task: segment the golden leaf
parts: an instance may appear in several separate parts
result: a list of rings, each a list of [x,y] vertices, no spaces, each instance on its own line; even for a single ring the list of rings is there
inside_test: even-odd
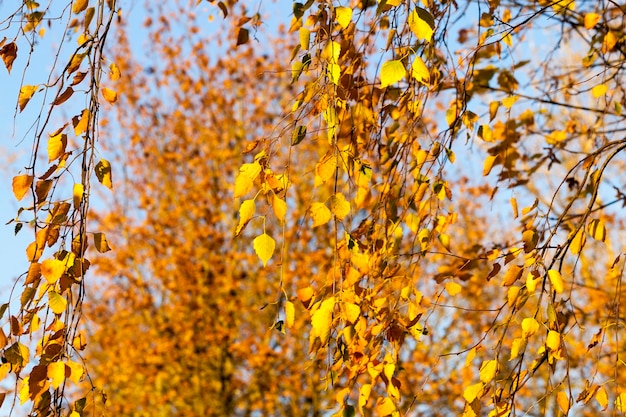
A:
[[[342,220],[350,213],[350,204],[342,193],[338,193],[330,197],[330,208],[331,212],[335,215],[337,219]]]
[[[28,85],[24,85],[20,90],[19,96],[18,99],[18,103],[21,113],[25,107],[36,91],[38,87],[39,86]]]
[[[299,30],[299,35],[300,45],[302,50],[307,50],[309,49],[310,37],[310,30],[302,26]]]
[[[65,365],[69,368],[70,372],[69,378],[75,383],[79,383],[81,379],[84,374],[84,366],[79,363],[69,360],[68,361]]]
[[[275,215],[281,223],[284,223],[287,211],[287,206],[286,202],[275,194],[274,193],[273,198],[272,207]]]
[[[249,221],[256,213],[256,209],[255,200],[251,199],[242,202],[239,209],[239,222],[235,232],[235,236],[239,236],[241,232],[245,227]]]
[[[510,286],[521,277],[523,272],[523,268],[515,264],[512,264],[507,271],[503,277],[502,286]]]
[[[84,188],[82,184],[79,183],[75,183],[73,187],[73,202],[75,209],[79,209],[80,205],[81,204],[84,192]]]
[[[66,266],[62,261],[55,259],[47,259],[49,260],[44,260],[41,264],[40,270],[41,274],[46,280],[49,284],[53,284],[57,282],[65,272]]]
[[[30,188],[33,182],[34,176],[28,175],[20,175],[14,177],[12,181],[12,189],[15,197],[19,202],[23,198]]]
[[[497,158],[498,158],[498,155],[488,155],[485,160],[484,162],[483,171],[483,176],[485,176],[489,175]]]
[[[415,56],[411,69],[411,73],[412,77],[416,79],[419,82],[429,87],[430,79],[430,73],[423,60],[419,56]]]
[[[453,282],[446,282],[445,287],[446,291],[452,296],[454,296],[461,292],[462,288],[460,284]]]
[[[496,374],[497,370],[497,360],[489,360],[483,362],[480,369],[480,379],[485,385],[492,381]]]
[[[50,309],[56,314],[61,314],[66,311],[67,304],[67,300],[61,295],[55,291],[49,291],[48,293],[49,305]]]
[[[561,336],[559,332],[552,330],[550,330],[547,337],[546,342],[546,347],[552,351],[556,351],[560,346],[561,340]]]
[[[53,389],[57,389],[62,385],[65,380],[65,373],[66,375],[65,364],[62,362],[50,362],[47,367],[47,376],[50,380],[50,383]]]
[[[329,41],[325,46],[321,53],[321,57],[331,63],[337,64],[339,57],[341,49],[341,45],[337,42],[333,41]]]
[[[95,245],[97,251],[101,253],[104,253],[110,251],[111,249],[109,246],[108,242],[104,233],[94,233],[94,247]]]
[[[376,415],[381,417],[390,415],[394,413],[397,409],[395,405],[391,399],[387,397],[383,398],[378,398],[376,406]]]
[[[558,294],[562,293],[564,289],[564,285],[563,280],[561,274],[556,270],[551,270],[553,269],[547,271],[548,275],[550,281],[553,288],[556,292]]]
[[[370,396],[372,387],[371,384],[363,384],[360,389],[359,391],[358,406],[359,412],[363,415],[364,415],[363,410],[363,406],[364,408],[367,404],[368,400]]]
[[[275,240],[265,233],[263,233],[255,238],[253,242],[253,246],[255,251],[257,255],[261,260],[265,268],[268,261],[272,256],[275,248]]]
[[[522,332],[523,330],[522,337],[525,339],[527,339],[538,331],[539,327],[539,324],[534,317],[527,317],[522,320]]]
[[[582,250],[586,242],[586,234],[584,229],[582,228],[581,227],[573,238],[570,245],[570,251],[575,255],[579,254]]]
[[[509,361],[510,360],[512,360],[518,357],[520,353],[521,352],[525,349],[527,341],[523,338],[517,338],[513,340],[511,347],[511,352]]]
[[[109,76],[112,81],[115,81],[121,78],[121,73],[118,66],[114,63],[111,63],[109,67],[110,71]]]
[[[87,8],[88,4],[88,0],[74,0],[72,7],[72,12],[73,14],[77,14],[83,11]]]
[[[567,395],[564,391],[559,391],[557,395],[557,402],[562,412],[566,415],[567,415],[569,411],[570,405],[569,399]]]
[[[87,129],[89,123],[90,113],[88,109],[84,109],[80,115],[76,116],[72,119],[74,128],[75,135],[78,136],[82,135]]]
[[[329,337],[333,318],[333,312],[335,304],[335,299],[333,296],[322,301],[316,311],[312,314],[311,319],[312,328],[311,331],[311,339],[319,338],[324,345]]]
[[[61,157],[65,152],[66,147],[67,143],[67,135],[63,134],[64,133],[59,133],[49,138],[47,147],[49,162],[51,162]]]
[[[603,386],[600,386],[600,387],[595,395],[595,398],[598,403],[602,409],[602,412],[606,410],[608,406],[608,396],[606,390]]]
[[[289,301],[285,301],[285,323],[286,327],[291,328],[293,327],[295,319],[295,307],[293,303]]]
[[[102,94],[106,101],[110,103],[110,104],[114,104],[117,100],[117,93],[113,90],[106,87],[103,87],[101,91],[102,91]]]
[[[350,24],[353,12],[351,8],[347,7],[336,7],[335,10],[337,23],[345,30],[348,26]]]
[[[325,155],[322,158],[316,165],[315,170],[315,178],[314,185],[318,186],[324,183],[333,177],[335,173],[337,166],[337,158],[330,152]]]
[[[480,382],[469,386],[464,390],[463,394],[463,398],[469,403],[473,402],[474,400],[482,394],[484,385],[482,382]]]
[[[598,98],[603,96],[607,94],[608,88],[605,84],[601,84],[594,86],[591,91],[592,95],[594,98]]]
[[[109,162],[105,159],[101,159],[95,166],[95,170],[96,176],[101,184],[110,189],[112,189],[112,177],[111,166]]]
[[[415,35],[419,39],[427,41],[431,41],[434,30],[434,20],[428,11],[417,6],[410,14],[408,19],[408,23],[411,30]]]
[[[603,221],[598,219],[593,219],[589,224],[587,229],[589,234],[591,235],[593,239],[604,242],[606,238],[606,229]]]
[[[315,227],[326,224],[331,220],[332,216],[331,212],[325,204],[317,202],[313,202],[309,211],[313,220],[313,227]]]
[[[385,62],[382,66],[380,74],[381,84],[381,88],[384,88],[390,85],[394,84],[398,82],[404,78],[406,74],[406,70],[403,63],[399,60],[393,60]]]
[[[593,28],[599,22],[601,17],[596,13],[586,13],[584,17],[584,28],[588,30]]]

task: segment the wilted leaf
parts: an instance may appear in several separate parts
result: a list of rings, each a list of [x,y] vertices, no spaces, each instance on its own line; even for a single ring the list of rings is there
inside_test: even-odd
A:
[[[248,29],[240,27],[238,32],[237,41],[236,45],[238,46],[247,43],[249,40],[249,33]]]
[[[256,253],[259,257],[263,263],[264,268],[267,263],[272,256],[274,252],[275,246],[275,240],[265,233],[263,233],[255,238],[253,242],[253,246]]]
[[[17,46],[14,42],[10,42],[2,47],[0,50],[0,55],[9,73],[11,72],[12,67],[13,63],[17,56],[17,50],[18,50]]]
[[[94,247],[95,245],[97,251],[101,253],[104,253],[110,251],[111,249],[108,244],[108,242],[104,233],[94,233]]]
[[[59,105],[63,103],[69,99],[72,95],[74,91],[72,87],[70,86],[65,89],[63,93],[58,96],[53,103],[53,105]]]

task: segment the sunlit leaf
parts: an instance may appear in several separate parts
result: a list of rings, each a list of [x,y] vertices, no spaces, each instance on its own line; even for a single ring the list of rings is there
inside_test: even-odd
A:
[[[48,296],[50,309],[56,314],[61,314],[66,311],[67,305],[67,300],[61,295],[55,291],[49,291]]]
[[[336,7],[335,10],[337,23],[343,28],[346,29],[350,23],[351,22],[352,14],[353,12],[351,8],[347,7]]]
[[[77,14],[83,11],[88,7],[89,1],[87,0],[74,0],[72,6],[72,12],[73,14]]]
[[[275,246],[275,240],[265,233],[263,233],[255,238],[253,242],[253,246],[255,251],[257,255],[261,260],[264,267],[272,256],[274,252]]]
[[[582,250],[586,242],[586,234],[584,228],[580,228],[573,238],[570,245],[570,251],[575,255],[579,254]]]
[[[559,391],[557,395],[557,402],[562,412],[566,415],[568,414],[570,407],[570,402],[567,394],[563,391]]]
[[[106,87],[103,87],[101,91],[102,91],[102,94],[106,101],[110,103],[110,104],[114,104],[117,100],[117,93],[113,90]]]
[[[119,80],[121,76],[121,73],[119,68],[115,63],[111,63],[109,67],[110,70],[109,75],[110,79],[113,81]]]
[[[24,197],[32,185],[34,177],[30,175],[20,175],[13,177],[12,184],[12,189],[15,197],[19,201]]]
[[[554,270],[550,269],[552,270],[548,270],[548,276],[551,283],[552,287],[556,292],[558,294],[562,293],[564,290],[564,283],[561,275],[558,270]]]
[[[86,131],[89,124],[90,114],[89,109],[84,109],[80,115],[76,116],[72,119],[75,135],[78,136],[82,135]]]
[[[322,159],[316,164],[315,171],[315,181],[314,185],[318,186],[326,182],[334,177],[336,171],[337,165],[337,159],[332,153],[328,153],[322,157]]]
[[[607,94],[608,88],[605,84],[600,84],[595,86],[594,86],[591,91],[594,98],[598,98],[603,96]]]
[[[242,202],[239,209],[239,222],[236,229],[235,236],[238,236],[249,221],[255,215],[256,211],[256,207],[255,200],[250,199]]]
[[[299,37],[301,49],[305,51],[309,49],[310,37],[310,30],[302,26],[299,30]]]
[[[482,394],[484,385],[482,382],[480,382],[469,386],[464,390],[463,394],[463,398],[469,403],[473,402],[474,400]]]
[[[599,22],[601,17],[596,13],[586,13],[584,17],[584,28],[588,30],[593,28]]]
[[[61,277],[65,271],[66,267],[62,261],[55,259],[47,259],[42,262],[40,268],[41,274],[46,280],[49,284],[53,284],[57,282]]]
[[[388,397],[387,397],[377,399],[376,410],[376,415],[382,417],[392,415],[397,409],[395,405],[392,400]]]
[[[285,301],[285,324],[287,328],[292,328],[294,324],[295,318],[295,307],[293,303],[289,301]]]
[[[30,100],[36,91],[38,87],[39,86],[33,85],[24,85],[20,90],[18,101],[20,112],[23,111],[23,110]]]
[[[434,32],[434,20],[428,11],[417,6],[410,14],[408,19],[408,23],[411,30],[417,38],[423,40],[428,41],[432,41],[432,36]]]
[[[342,193],[338,193],[330,197],[330,208],[331,212],[335,215],[338,220],[343,220],[350,212],[350,204]]]
[[[406,75],[406,70],[403,63],[399,60],[392,60],[384,63],[382,65],[380,73],[381,84],[381,88],[384,88],[390,85],[394,84],[403,79]]]
[[[112,189],[112,179],[111,164],[106,159],[102,159],[95,165],[95,172],[96,176],[101,184],[110,189]]]
[[[95,233],[93,234],[94,240],[94,245],[97,251],[101,253],[104,253],[110,251],[111,249],[104,233]]]
[[[59,133],[49,138],[47,147],[49,163],[61,157],[65,152],[67,144],[67,135],[63,134],[64,133]]]
[[[274,194],[272,203],[272,207],[275,215],[279,220],[282,223],[284,223],[286,217],[287,211],[287,203],[282,199],[275,194]]]
[[[462,289],[461,285],[457,283],[453,282],[450,281],[445,284],[446,291],[452,296],[454,296],[460,293]]]
[[[330,221],[332,217],[332,213],[324,203],[313,202],[309,211],[311,216],[313,220],[313,227],[315,227],[326,224]]]
[[[430,73],[423,60],[419,56],[415,56],[412,64],[411,71],[411,75],[419,82],[427,86],[429,85],[430,81]]]
[[[326,43],[321,55],[322,58],[328,61],[328,63],[337,64],[341,50],[341,45],[337,42],[331,41]]]
[[[335,304],[335,299],[333,296],[322,301],[317,310],[312,314],[311,319],[312,328],[311,331],[311,335],[312,339],[319,338],[324,344],[329,337],[333,318],[333,312]]]
[[[593,239],[604,242],[606,238],[606,228],[603,221],[599,219],[594,219],[589,222],[588,228],[588,232],[592,237]]]
[[[539,324],[535,318],[531,317],[527,317],[522,320],[522,329],[523,333],[522,336],[524,339],[528,339],[529,337],[533,335],[537,332],[539,328]]]
[[[483,169],[483,176],[488,176],[490,173],[493,167],[495,162],[498,158],[498,155],[488,155],[485,159]]]
[[[546,342],[546,347],[552,351],[556,351],[560,346],[561,340],[561,336],[559,332],[552,330],[550,330],[547,337]]]
[[[496,374],[497,370],[497,362],[495,359],[493,360],[484,361],[481,366],[480,371],[480,379],[485,385],[492,381]]]
[[[65,380],[65,374],[66,372],[65,367],[65,363],[61,362],[50,362],[47,367],[47,375],[50,380],[50,384],[53,389],[57,389],[62,385]]]
[[[16,60],[18,47],[14,42],[10,42],[0,48],[0,55],[9,73],[10,74],[14,60]]]
[[[605,388],[601,385],[600,387],[595,395],[595,398],[598,403],[602,409],[602,411],[606,410],[608,406],[608,395]]]
[[[82,184],[78,183],[75,183],[73,187],[73,203],[75,208],[79,210],[80,204],[81,204],[84,192],[84,188]]]

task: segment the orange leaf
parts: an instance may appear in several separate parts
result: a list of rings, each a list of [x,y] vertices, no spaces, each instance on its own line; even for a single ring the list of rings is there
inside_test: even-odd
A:
[[[20,175],[14,177],[12,181],[12,186],[13,192],[17,200],[20,201],[25,195],[32,185],[34,176],[28,175]]]

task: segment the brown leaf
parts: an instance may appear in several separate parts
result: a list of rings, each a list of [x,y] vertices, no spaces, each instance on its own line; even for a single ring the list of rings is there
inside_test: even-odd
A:
[[[0,54],[9,73],[11,72],[12,67],[13,63],[17,56],[17,49],[18,51],[17,45],[13,42],[5,45],[0,49]]]

